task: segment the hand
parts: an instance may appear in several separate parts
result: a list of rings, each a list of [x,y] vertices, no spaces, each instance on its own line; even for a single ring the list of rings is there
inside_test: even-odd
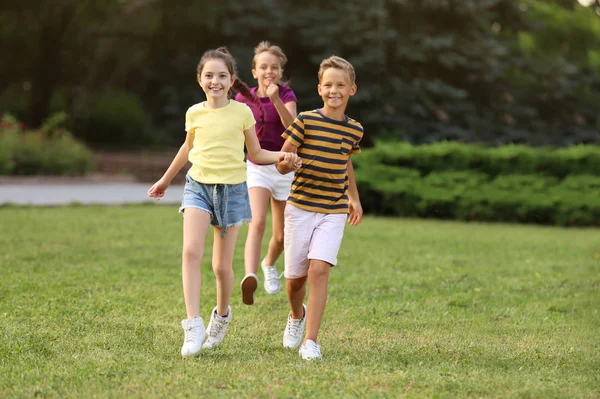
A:
[[[148,196],[158,201],[159,200],[164,196],[165,192],[169,185],[161,179],[153,185],[148,191]]]
[[[278,94],[279,89],[278,85],[274,83],[272,83],[267,86],[266,90],[266,94],[273,103],[279,99],[279,92]]]
[[[296,153],[288,152],[281,152],[279,156],[278,169],[282,174],[286,174],[292,171],[296,171],[300,168],[302,164],[302,160]]]
[[[355,201],[349,200],[349,212],[348,223],[352,225],[352,226],[356,226],[357,225],[362,221],[363,211],[360,201]]]
[[[292,164],[293,171],[296,171],[301,168],[302,164],[302,158],[295,153],[289,153],[292,155],[292,159],[290,161]]]

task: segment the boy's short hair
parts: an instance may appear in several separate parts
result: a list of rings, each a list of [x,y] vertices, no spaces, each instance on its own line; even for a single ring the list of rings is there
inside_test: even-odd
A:
[[[320,83],[324,73],[326,69],[332,68],[341,69],[347,72],[350,80],[351,84],[355,84],[355,72],[353,67],[351,63],[344,59],[338,56],[334,55],[330,57],[325,59],[321,62],[320,67],[318,73],[318,78]]]

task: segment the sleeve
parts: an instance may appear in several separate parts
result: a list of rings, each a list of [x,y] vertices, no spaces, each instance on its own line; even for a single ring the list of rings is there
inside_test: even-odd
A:
[[[303,115],[301,112],[295,119],[293,123],[286,129],[282,135],[284,139],[292,144],[296,147],[299,147],[302,143],[304,139],[304,120]]]
[[[242,103],[243,105],[243,114],[244,112],[243,121],[243,130],[245,131],[255,125],[256,123],[254,116],[254,115],[251,110],[247,105]]]
[[[282,89],[281,101],[285,104],[292,101],[297,103],[298,102],[295,94],[292,89],[286,86],[282,86],[283,90]]]
[[[360,128],[360,135],[358,139],[353,145],[351,152],[352,155],[356,154],[360,154],[361,150],[360,146],[359,145],[360,141],[361,141],[364,134],[364,129],[360,123],[357,123],[357,124]]]
[[[355,143],[354,144],[352,148],[351,153],[352,155],[356,154],[360,154],[361,150],[360,146],[359,145],[360,140]]]
[[[193,112],[192,111],[192,107],[188,108],[188,109],[186,113],[185,120],[185,131],[189,133],[192,133],[192,116]]]

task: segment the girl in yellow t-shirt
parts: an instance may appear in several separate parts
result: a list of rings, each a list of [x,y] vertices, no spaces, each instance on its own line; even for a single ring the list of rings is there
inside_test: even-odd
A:
[[[294,153],[273,152],[261,149],[254,127],[255,121],[251,110],[244,104],[229,99],[230,89],[236,77],[235,61],[226,48],[206,51],[197,66],[197,81],[206,95],[207,100],[189,108],[186,114],[186,139],[165,174],[148,190],[148,195],[158,200],[163,196],[171,181],[189,160],[192,165],[188,173],[180,212],[184,213],[183,249],[182,254],[182,277],[187,316],[182,322],[184,341],[181,351],[183,357],[195,356],[203,349],[214,349],[221,343],[232,317],[230,302],[233,283],[233,252],[241,224],[251,220],[244,157],[244,143],[251,157],[261,163],[280,163],[296,169],[301,165],[301,159]],[[201,262],[206,235],[211,223],[214,227],[213,268],[217,283],[217,306],[213,309],[207,329],[200,315]]]

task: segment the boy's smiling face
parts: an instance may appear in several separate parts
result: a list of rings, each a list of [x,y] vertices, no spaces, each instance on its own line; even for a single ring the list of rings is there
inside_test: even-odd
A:
[[[357,86],[351,82],[348,72],[342,69],[334,68],[329,68],[324,71],[320,82],[318,86],[318,94],[322,97],[325,107],[332,109],[341,109],[345,110],[349,97],[355,95]]]

